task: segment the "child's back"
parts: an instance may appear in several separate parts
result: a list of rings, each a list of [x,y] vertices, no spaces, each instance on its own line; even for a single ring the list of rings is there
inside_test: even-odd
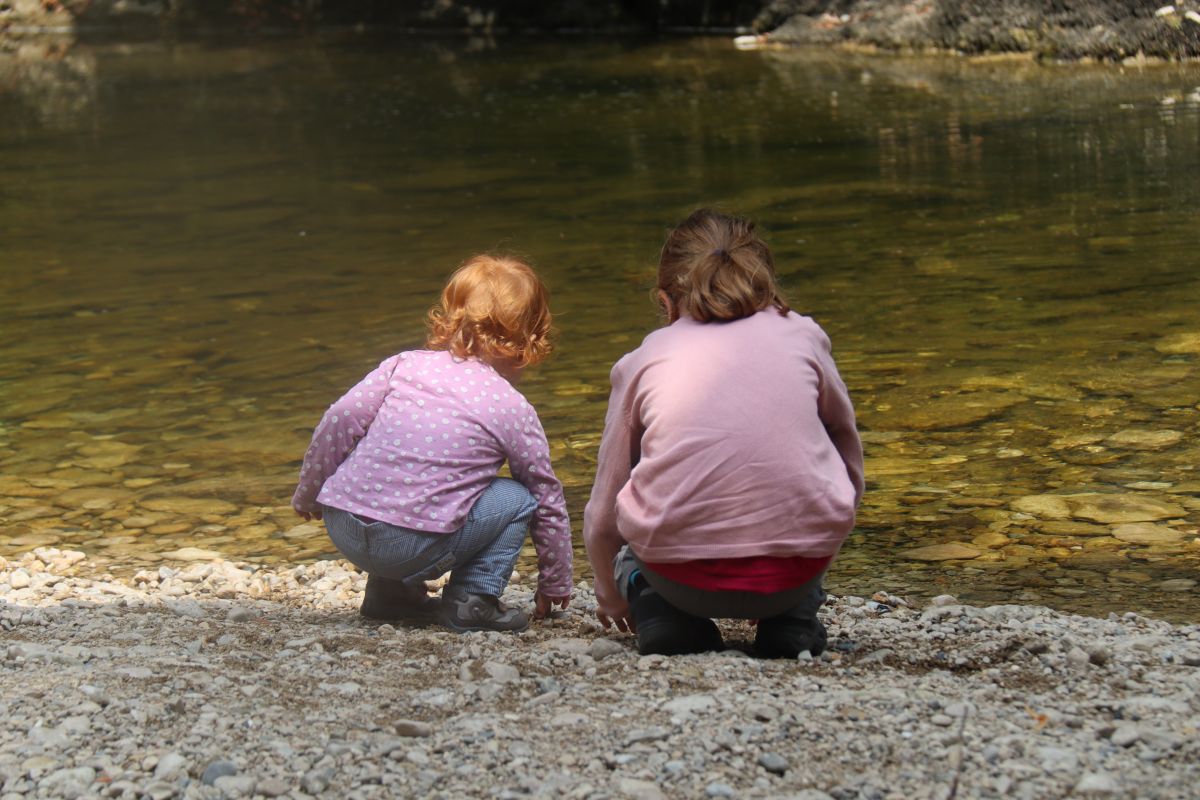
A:
[[[824,647],[824,632],[815,615],[823,599],[821,577],[853,526],[855,508],[863,490],[863,461],[851,402],[831,356],[829,340],[816,323],[791,311],[778,293],[770,251],[749,222],[702,209],[671,232],[660,256],[658,295],[669,322],[613,367],[611,396],[592,495],[585,512],[585,539],[594,572],[600,622],[637,630],[641,652],[675,653],[719,649],[723,643],[712,617],[761,619],[755,646],[763,655],[790,655]]]
[[[513,385],[524,369],[540,362],[549,353],[550,315],[545,287],[529,266],[514,258],[476,256],[457,269],[430,315],[429,350],[406,351],[388,358],[331,406],[315,430],[292,503],[303,518],[323,517],[332,540],[345,557],[369,574],[361,614],[376,619],[439,621],[456,630],[521,630],[529,622],[525,613],[505,607],[499,600],[529,531],[537,551],[540,571],[534,616],[545,616],[553,605],[566,606],[572,592],[571,535],[562,489],[551,467],[548,444],[537,414]],[[429,601],[424,582],[450,571],[440,604]],[[506,461],[513,479],[496,477]]]
[[[774,552],[795,555],[828,556],[835,552],[853,524],[857,488],[845,465],[858,446],[852,409],[830,355],[828,339],[814,322],[793,312],[782,315],[773,307],[732,322],[702,323],[686,317],[649,335],[642,346],[619,361],[612,371],[612,404],[622,411],[614,425],[641,418],[640,457],[633,477],[617,460],[603,460],[616,474],[597,474],[596,495],[604,495],[607,481],[628,482],[628,490],[617,494],[614,512],[622,518],[621,535],[645,561],[673,561],[679,558],[730,558]],[[620,437],[620,432],[611,428],[606,436]],[[624,435],[634,437],[631,424]]]

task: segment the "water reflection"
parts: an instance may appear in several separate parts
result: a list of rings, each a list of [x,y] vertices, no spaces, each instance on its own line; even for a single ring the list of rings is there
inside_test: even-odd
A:
[[[1035,600],[1088,611],[1145,609],[1182,619],[1200,619],[1193,588],[1200,507],[1195,253],[1200,149],[1200,72],[1194,67],[1059,67],[785,51],[735,52],[723,42],[471,42],[334,39],[247,46],[217,43],[43,48],[0,57],[0,446],[0,553],[61,541],[128,567],[189,546],[266,560],[317,557],[329,551],[321,532],[298,524],[285,504],[310,427],[335,394],[383,356],[421,341],[421,314],[447,271],[468,252],[502,246],[529,254],[552,283],[562,336],[559,355],[523,387],[542,411],[574,514],[581,512],[590,485],[611,364],[656,323],[646,290],[662,232],[697,203],[716,203],[756,216],[767,230],[793,301],[827,327],[860,411],[871,481],[858,529],[831,580],[836,591],[953,592],[977,601]],[[967,549],[945,562],[913,549],[954,542]],[[1124,505],[1096,515],[1086,493],[1107,493]],[[1085,495],[1056,505],[1043,495]]]

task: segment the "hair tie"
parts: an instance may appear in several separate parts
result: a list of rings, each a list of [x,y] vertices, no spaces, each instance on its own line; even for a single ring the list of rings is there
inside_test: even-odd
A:
[[[729,255],[728,251],[723,248],[718,248],[712,252],[712,255],[715,255],[724,259],[728,259]]]

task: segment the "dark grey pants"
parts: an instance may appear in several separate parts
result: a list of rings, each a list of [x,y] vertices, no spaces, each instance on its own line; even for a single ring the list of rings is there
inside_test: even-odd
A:
[[[799,587],[781,592],[766,594],[744,591],[715,591],[699,589],[676,582],[646,567],[628,546],[623,546],[614,560],[614,576],[621,594],[628,599],[630,577],[638,570],[659,594],[673,606],[692,615],[709,618],[762,619],[783,615],[812,620],[827,597],[822,586],[824,571]]]

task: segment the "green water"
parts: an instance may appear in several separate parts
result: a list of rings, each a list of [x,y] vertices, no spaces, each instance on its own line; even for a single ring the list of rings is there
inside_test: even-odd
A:
[[[1131,610],[1200,621],[1195,581],[1200,552],[1200,315],[1200,67],[1035,66],[810,52],[736,52],[725,40],[508,42],[337,37],[301,42],[105,45],[36,40],[0,58],[0,555],[49,544],[77,547],[118,571],[146,566],[185,546],[268,563],[330,555],[321,530],[302,525],[287,506],[300,456],[324,407],[382,357],[421,342],[423,314],[449,271],[470,252],[500,247],[530,256],[551,284],[560,335],[558,355],[522,384],[542,414],[578,532],[606,404],[608,367],[657,323],[647,292],[663,233],[697,204],[714,204],[758,218],[775,252],[790,300],[825,326],[857,406],[867,451],[868,490],[856,531],[828,580],[833,592],[951,593],[975,602],[1036,602],[1093,613]],[[952,561],[915,561],[912,549],[952,541],[972,547]],[[1095,514],[1093,492],[1113,501]]]

